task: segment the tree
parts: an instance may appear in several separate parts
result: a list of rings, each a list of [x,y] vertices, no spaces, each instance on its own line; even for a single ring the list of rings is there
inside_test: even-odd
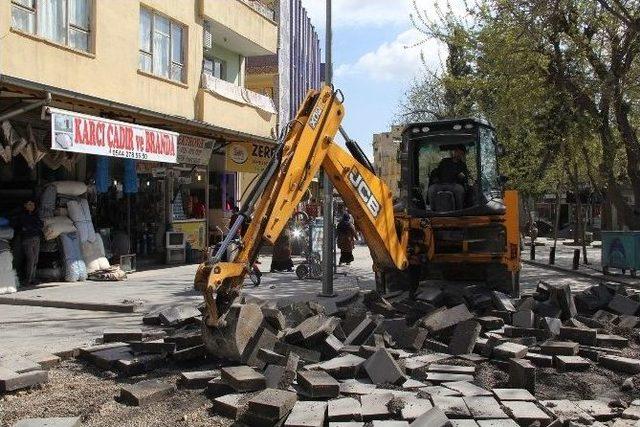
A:
[[[638,105],[640,98],[638,79],[640,71],[637,56],[640,51],[640,6],[637,0],[552,0],[546,3],[535,0],[480,0],[461,18],[449,12],[429,21],[417,8],[413,23],[428,37],[436,37],[449,46],[452,62],[465,64],[464,72],[453,75],[456,68],[449,64],[439,78],[441,95],[448,112],[456,111],[448,106],[460,106],[490,120],[496,127],[510,154],[501,163],[512,179],[512,185],[529,195],[555,188],[560,176],[557,172],[567,165],[567,160],[576,160],[575,179],[587,182],[600,194],[606,195],[616,208],[623,223],[634,229],[640,229],[640,147],[637,134]],[[632,188],[635,201],[632,205],[624,199],[624,186]],[[421,99],[414,93],[411,99]]]

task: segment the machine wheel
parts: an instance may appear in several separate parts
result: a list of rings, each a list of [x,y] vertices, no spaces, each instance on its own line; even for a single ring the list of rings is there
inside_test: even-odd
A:
[[[249,274],[249,277],[254,287],[258,287],[261,283],[261,278],[262,274],[257,267],[254,266],[252,270]]]
[[[309,266],[305,263],[304,263],[297,266],[295,271],[298,278],[298,279],[303,280],[307,278],[309,276],[310,272]]]

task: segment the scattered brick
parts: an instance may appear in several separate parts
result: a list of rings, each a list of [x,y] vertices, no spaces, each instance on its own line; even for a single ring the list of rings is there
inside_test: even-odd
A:
[[[502,328],[505,324],[503,319],[499,317],[495,316],[484,316],[476,318],[476,320],[481,326],[483,332],[488,331],[494,330]]]
[[[225,382],[219,377],[211,380],[207,383],[207,395],[210,397],[218,397],[226,395],[235,393],[235,390],[229,385]]]
[[[389,410],[388,405],[394,397],[390,392],[386,394],[378,394],[364,395],[360,397],[361,405],[362,421],[367,421],[385,419],[391,415],[391,411]]]
[[[291,411],[297,401],[297,396],[295,392],[275,389],[265,389],[247,401],[247,411],[244,415],[254,419],[256,418],[274,423],[279,420],[287,416]]]
[[[608,308],[613,311],[622,315],[635,315],[639,313],[640,307],[640,303],[622,295],[616,293],[608,304]]]
[[[378,325],[373,319],[367,317],[358,324],[355,328],[347,337],[344,342],[344,345],[361,345],[365,343],[369,337],[374,331]]]
[[[447,364],[430,364],[427,369],[430,372],[456,373],[459,374],[467,374],[471,375],[475,374],[476,368],[475,366],[445,365]]]
[[[157,380],[146,380],[130,385],[123,386],[120,390],[120,399],[126,403],[135,406],[140,406],[149,404],[160,400],[172,394],[175,390],[175,385]]]
[[[509,366],[509,386],[515,388],[523,388],[535,394],[536,380],[536,368],[528,360],[518,359],[511,359]]]
[[[470,397],[463,397],[463,399],[469,409],[470,413],[476,420],[487,419],[495,419],[508,418],[508,415],[501,409],[500,405],[495,398],[486,396],[474,396]]]
[[[238,394],[228,394],[215,398],[212,403],[212,409],[218,414],[235,420],[239,418],[244,408],[249,397],[246,393],[240,393]]]
[[[0,367],[0,392],[8,392],[31,387],[44,383],[48,381],[48,372],[43,370],[30,371],[23,373],[17,373],[4,368]]]
[[[595,345],[605,347],[609,347],[624,348],[629,345],[629,339],[617,335],[609,334],[597,334],[596,341]]]
[[[343,398],[328,401],[328,421],[358,421],[362,419],[361,406],[360,402],[354,398],[349,397]]]
[[[378,349],[371,357],[364,362],[363,367],[374,384],[401,384],[405,379],[403,372],[391,355],[387,349]]]
[[[563,424],[573,421],[583,420],[584,422],[590,424],[594,422],[594,418],[586,412],[579,408],[575,403],[568,400],[544,400],[539,402]]]
[[[560,327],[560,339],[565,340],[573,341],[585,345],[596,345],[597,330],[593,329],[582,328],[576,327]]]
[[[402,419],[410,421],[420,417],[423,414],[427,412],[433,408],[433,406],[429,400],[416,397],[417,396],[410,396],[402,399],[403,405],[400,414]]]
[[[578,407],[598,421],[607,421],[612,419],[616,417],[617,413],[615,409],[611,407],[606,403],[599,400],[581,400],[574,402]]]
[[[530,425],[537,422],[540,425],[546,425],[553,421],[551,417],[534,403],[529,401],[503,401],[502,403],[505,407],[506,412],[510,414],[520,425]]]
[[[640,361],[639,359],[623,357],[611,355],[602,355],[599,359],[599,364],[609,369],[623,372],[632,374],[636,374],[640,373]]]
[[[497,399],[498,398],[501,401],[535,401],[536,399],[529,391],[525,389],[509,388],[495,388],[491,390]]]
[[[315,368],[323,370],[336,379],[343,379],[356,378],[360,372],[362,366],[366,359],[356,355],[348,354],[343,356],[331,359],[316,365]]]
[[[538,367],[553,367],[553,356],[545,355],[537,353],[533,353],[529,352],[523,357],[528,360],[533,364]]]
[[[505,342],[493,348],[493,355],[500,358],[507,359],[516,358],[520,358],[524,357],[527,353],[529,349],[528,347],[523,345],[517,344],[510,342]]]
[[[163,340],[154,340],[152,341],[131,341],[129,344],[132,352],[139,354],[173,354],[176,350],[176,342],[166,342]]]
[[[526,328],[534,328],[534,314],[532,310],[524,310],[520,309],[512,315],[512,322],[513,326],[517,327]]]
[[[432,399],[434,406],[441,409],[448,417],[455,418],[470,418],[471,414],[465,402],[462,397],[450,396],[432,395]]]
[[[159,312],[157,317],[162,325],[176,327],[193,321],[193,318],[200,317],[201,313],[198,309],[191,305],[179,305],[175,306],[172,306]]]
[[[437,384],[449,382],[466,381],[473,381],[474,379],[473,375],[463,374],[456,374],[433,372],[427,372],[427,373],[424,379]]]
[[[459,323],[466,320],[472,319],[473,315],[469,311],[465,304],[460,304],[448,309],[440,309],[433,312],[428,315],[421,320],[421,324],[434,334],[446,330]]]
[[[81,417],[56,417],[54,418],[34,418],[24,419],[19,421],[12,426],[14,427],[81,427]]]
[[[561,372],[572,371],[581,371],[590,369],[591,363],[589,360],[579,356],[554,356],[554,360],[556,368]]]
[[[337,397],[340,392],[340,386],[339,382],[326,372],[313,370],[314,371],[300,371],[298,374],[298,384],[306,395],[313,398],[330,398]]]
[[[475,346],[476,341],[479,336],[481,329],[481,325],[474,320],[467,320],[457,324],[454,329],[453,335],[449,343],[448,349],[448,353],[455,355],[468,354],[472,352]]]
[[[362,380],[354,379],[351,379],[340,382],[340,394],[347,395],[366,395],[371,394],[375,390],[377,386],[368,382],[363,382]]]
[[[429,410],[414,420],[410,425],[412,427],[446,427],[451,425],[449,420],[445,411],[437,407],[434,407]]]
[[[442,384],[444,386],[450,389],[454,390],[458,392],[463,396],[467,397],[476,396],[493,396],[492,392],[478,386],[467,381],[459,381],[455,382],[449,382]]]
[[[238,366],[236,367],[226,367],[221,369],[221,376],[222,380],[231,386],[235,390],[238,392],[244,392],[257,391],[266,388],[266,381],[264,376],[250,367],[246,366]]]
[[[290,414],[285,422],[284,427],[323,427],[327,416],[327,402],[317,401],[297,401],[294,406]]]
[[[561,319],[565,320],[573,318],[577,315],[577,310],[575,304],[574,298],[571,292],[571,287],[567,284],[555,284],[549,286],[550,300],[556,302],[561,310]]]
[[[579,347],[578,343],[571,342],[565,341],[547,341],[540,346],[542,355],[543,354],[555,356],[553,355],[577,355]]]

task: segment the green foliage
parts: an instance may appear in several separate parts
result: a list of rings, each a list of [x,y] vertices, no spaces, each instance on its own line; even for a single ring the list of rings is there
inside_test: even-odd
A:
[[[534,195],[587,185],[610,198],[629,225],[640,226],[640,215],[622,198],[623,187],[631,187],[636,197],[636,210],[640,205],[640,151],[635,124],[639,117],[640,87],[637,83],[640,73],[637,58],[640,51],[640,3],[636,0],[553,0],[549,2],[534,0],[480,0],[457,17],[450,8],[441,12],[433,20],[416,7],[412,17],[414,25],[428,38],[437,38],[449,48],[449,56],[443,71],[438,74],[428,73],[411,86],[402,106],[402,111],[426,110],[421,119],[473,115],[487,119],[497,128],[499,138],[507,149],[507,156],[501,160],[501,169],[510,179],[510,185],[526,195]]]

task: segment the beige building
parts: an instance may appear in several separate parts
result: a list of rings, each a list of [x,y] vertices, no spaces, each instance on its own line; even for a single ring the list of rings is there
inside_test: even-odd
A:
[[[373,135],[373,140],[374,166],[377,176],[381,178],[389,187],[392,190],[394,198],[399,196],[398,182],[400,181],[400,166],[398,162],[397,157],[401,139],[401,135],[403,128],[402,126],[392,126],[390,132],[386,132]]]
[[[183,135],[199,138],[214,146],[206,159],[195,159],[192,163],[170,165],[151,161],[132,152],[109,149],[114,187],[118,184],[122,157],[142,160],[136,164],[140,187],[168,191],[159,202],[151,193],[149,199],[165,206],[164,211],[151,213],[170,218],[169,207],[178,192],[187,188],[206,201],[209,233],[230,214],[230,206],[236,205],[255,175],[249,164],[265,164],[251,158],[254,153],[266,153],[270,150],[235,149],[236,158],[244,153],[250,160],[237,169],[230,169],[228,154],[235,145],[273,145],[277,123],[277,113],[272,98],[245,88],[245,62],[248,57],[277,54],[278,29],[270,3],[251,0],[6,0],[0,4],[0,124],[4,123],[34,146],[29,155],[11,139],[6,128],[0,141],[0,208],[9,209],[51,179],[92,180],[97,172],[97,155],[71,150],[61,168],[54,168],[53,158],[59,159],[51,133],[51,121],[45,107],[83,114],[90,118],[148,127],[177,134],[176,142],[179,153]]]

